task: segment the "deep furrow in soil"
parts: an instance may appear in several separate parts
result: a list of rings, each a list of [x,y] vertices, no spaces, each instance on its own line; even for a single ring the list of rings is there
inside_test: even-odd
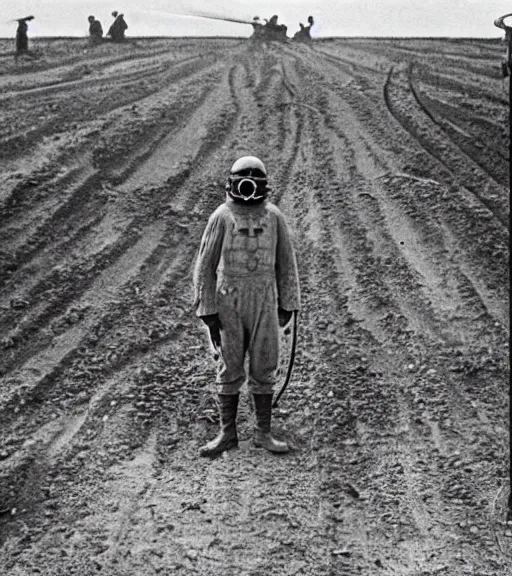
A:
[[[383,152],[368,144],[372,140],[365,132],[365,127],[354,121],[350,108],[338,99],[333,102],[332,107],[336,106],[337,116],[324,104],[323,112],[330,128],[341,141],[338,147],[340,155],[345,147],[352,151],[351,164],[352,195],[356,204],[360,205],[362,218],[367,220],[366,227],[373,240],[378,259],[386,263],[385,275],[404,305],[408,305],[408,314],[415,323],[419,320],[417,310],[426,318],[428,309],[432,304],[438,314],[437,318],[432,317],[427,326],[438,326],[444,334],[452,333],[452,337],[457,339],[457,318],[474,318],[475,339],[481,338],[482,323],[487,315],[484,331],[497,320],[504,322],[503,313],[496,317],[497,306],[488,307],[489,298],[483,298],[479,303],[479,294],[474,290],[466,297],[468,280],[458,268],[454,255],[447,247],[452,244],[451,237],[445,237],[441,234],[436,235],[437,244],[425,250],[431,243],[429,238],[439,230],[439,221],[432,222],[432,210],[423,210],[419,216],[411,209],[422,198],[422,194],[410,195],[400,208],[393,206],[394,189],[387,185],[384,189],[380,182],[388,182],[396,169]],[[418,184],[411,178],[411,187],[419,188],[422,182],[418,178]],[[397,275],[397,264],[403,272]],[[410,291],[412,285],[417,285],[416,291]],[[339,123],[338,117],[347,118]],[[429,301],[424,301],[424,291]],[[424,186],[436,184],[425,182]],[[430,233],[422,232],[427,227]],[[467,323],[462,331],[467,332]]]
[[[428,124],[423,111],[414,98],[402,79],[403,74],[395,73],[391,69],[384,87],[385,100],[391,113],[397,120],[417,141],[426,151],[449,170],[453,180],[447,180],[447,184],[459,183],[469,191],[483,204],[506,229],[508,225],[508,211],[503,188],[495,183],[465,154],[458,153],[453,145],[444,137],[440,136],[432,123]]]
[[[481,82],[476,86],[458,79],[453,74],[447,74],[436,70],[432,71],[429,67],[422,66],[421,71],[421,79],[427,83],[434,86],[438,89],[444,89],[462,95],[471,100],[480,101],[484,101],[491,110],[495,108],[502,108],[507,106],[508,102],[504,91],[497,89],[500,85],[499,82],[490,83],[488,82]],[[497,88],[491,87],[493,83]]]
[[[132,248],[138,237],[141,217],[122,222],[120,229],[109,237],[105,245],[100,245],[99,249],[83,255],[76,261],[54,266],[27,295],[26,309],[11,320],[5,331],[9,352],[0,365],[3,373],[7,374],[26,363],[34,356],[39,356],[57,338],[61,338],[64,333],[91,313],[92,309],[87,302],[94,299],[90,296],[85,303],[81,301],[81,296],[88,293],[91,287],[117,259]]]
[[[426,237],[425,245],[429,245],[428,237],[434,241],[431,253],[436,255],[436,260],[442,260],[445,271],[438,297],[448,289],[455,298],[459,317],[454,319],[456,325],[469,314],[475,322],[475,334],[481,337],[486,330],[490,334],[495,330],[489,325],[479,326],[481,320],[473,316],[478,307],[474,305],[479,299],[493,320],[506,328],[508,323],[507,300],[508,271],[506,265],[507,252],[506,247],[508,240],[500,227],[492,226],[490,215],[479,212],[477,207],[469,205],[465,197],[434,183],[412,179],[405,175],[396,175],[383,178],[384,188],[390,209],[398,212],[413,220],[415,229],[424,229]],[[452,211],[446,210],[447,195],[457,208]],[[478,224],[487,223],[484,238]],[[474,243],[478,236],[481,241],[480,245]],[[466,308],[466,303],[473,309],[472,313]],[[391,206],[396,201],[396,207]]]
[[[443,244],[453,247],[456,238],[456,249],[447,252],[454,255],[442,266],[448,270],[457,268],[463,259],[465,272],[458,271],[457,276],[466,284],[468,276],[486,308],[499,322],[506,325],[508,315],[503,313],[506,300],[501,290],[507,285],[506,264],[502,259],[508,239],[508,233],[485,208],[476,206],[471,194],[453,186],[446,188],[430,178],[438,178],[442,182],[447,176],[433,163],[429,156],[415,152],[413,141],[409,142],[401,132],[398,139],[385,136],[393,132],[391,117],[381,113],[382,105],[364,94],[357,96],[347,87],[333,96],[343,95],[343,104],[337,100],[343,111],[349,105],[346,117],[346,127],[356,131],[352,144],[357,152],[355,159],[358,169],[371,175],[383,182],[401,182],[397,189],[403,191],[403,206],[398,209],[407,215],[411,199],[419,205],[426,204],[421,217],[416,220],[416,227],[430,220],[435,228],[442,220],[448,229],[443,234]],[[388,190],[386,196],[393,195],[394,187],[385,186]],[[370,158],[364,153],[365,147],[373,151]],[[384,208],[389,202],[384,197],[381,203]],[[418,191],[411,195],[410,188]],[[425,190],[431,188],[432,192],[427,194]],[[381,158],[381,162],[376,161],[377,156]],[[381,190],[377,185],[375,192]],[[432,193],[437,200],[433,201]]]
[[[431,443],[431,432],[426,428],[423,449],[415,456],[411,455],[410,448],[400,442],[398,453],[384,446],[377,460],[379,468],[386,466],[386,474],[372,474],[362,483],[369,493],[376,478],[379,485],[392,486],[392,496],[388,498],[386,493],[381,490],[379,498],[374,497],[373,505],[380,508],[384,505],[383,511],[389,521],[389,529],[400,526],[400,541],[404,539],[411,548],[419,547],[426,554],[429,550],[429,543],[424,539],[426,526],[437,525],[439,531],[446,533],[446,526],[453,525],[455,521],[461,522],[465,512],[461,509],[453,510],[453,495],[458,489],[460,477],[450,477],[447,482],[440,490],[446,501],[433,523],[427,519],[429,514],[423,505],[419,504],[419,500],[422,495],[411,478],[406,478],[405,490],[400,490],[399,486],[404,486],[400,476],[417,468],[421,455],[429,454]],[[385,337],[381,341],[381,352],[382,363],[380,367],[393,383],[395,388],[400,376],[397,372],[400,366],[412,372],[410,377],[401,377],[403,381],[402,392],[394,390],[400,405],[404,405],[400,395],[411,389],[410,378],[414,379],[417,386],[423,386],[423,378],[415,371],[422,365],[435,365],[431,373],[434,377],[439,372],[447,379],[446,388],[454,391],[445,397],[443,412],[453,417],[453,422],[471,422],[470,427],[478,426],[480,417],[484,417],[485,413],[481,408],[476,415],[463,390],[463,385],[448,376],[438,362],[436,348],[416,335],[416,347],[410,347],[408,333],[395,316],[388,328],[393,336],[385,339],[386,331],[373,326],[373,333]],[[396,573],[407,573],[409,549],[405,547],[402,555],[399,550],[395,559],[388,558],[386,564]],[[430,396],[428,392],[418,392],[418,397],[424,401],[414,409],[414,421],[422,419],[422,411]],[[348,216],[345,202],[339,209],[335,209],[336,220],[331,220],[329,228],[333,232],[340,223],[340,215]],[[358,427],[362,445],[368,442],[375,433],[370,426],[366,431],[361,422]],[[486,444],[486,440],[482,440],[474,449],[468,458],[468,462],[479,462],[480,451]],[[404,431],[398,427],[390,436],[399,439],[411,426],[410,422],[405,423],[399,418]],[[480,500],[476,499],[481,513],[489,494],[490,486],[488,480]],[[502,381],[498,378],[492,393],[497,398],[503,395]],[[408,503],[406,509],[409,515],[400,514],[400,521],[397,522],[396,505]],[[359,402],[355,401],[359,420],[365,414],[360,402],[363,392],[358,392]],[[340,274],[349,276],[347,266],[351,266],[349,258],[344,258]],[[452,434],[453,424],[447,419],[446,428],[442,431],[442,436]],[[364,260],[366,268],[371,263],[370,259],[364,257],[359,247],[356,254]],[[375,351],[368,355],[373,358],[373,363],[378,365],[379,353]],[[337,245],[338,249],[346,249],[347,242],[346,235],[343,242]],[[481,523],[476,523],[477,513],[471,520],[478,526],[476,530],[482,530]],[[324,152],[323,159],[329,159],[325,144],[321,148]],[[439,481],[439,472],[435,471],[433,479]],[[344,234],[348,224],[342,218]],[[360,471],[358,478],[361,483],[364,476]],[[333,155],[337,158],[336,167],[339,168],[339,155]],[[434,456],[426,457],[426,461],[434,461]],[[489,553],[494,553],[492,547],[487,544]],[[384,395],[381,391],[379,398],[379,403]],[[387,510],[396,510],[388,516]],[[350,226],[356,220],[351,217]],[[411,355],[408,360],[405,351]],[[363,307],[363,315],[368,313]],[[458,541],[450,537],[452,543]],[[448,561],[449,557],[445,556],[443,560]],[[354,274],[353,281],[358,278]],[[379,371],[373,373],[379,376]],[[329,173],[328,167],[324,172]]]
[[[220,133],[229,133],[229,131],[226,132],[226,128],[230,122],[230,118],[225,118],[221,121],[224,122],[224,130],[218,130],[222,127],[218,122],[212,127],[214,128],[213,132],[217,134]],[[154,260],[154,266],[148,266],[147,268],[154,268],[160,265],[160,260],[157,256]],[[191,205],[198,200],[192,196],[189,203]],[[212,150],[212,142],[210,141],[207,145],[211,153]],[[153,206],[153,210],[158,213],[159,209],[158,205]],[[217,147],[220,143],[217,135],[217,137],[213,140],[217,142]],[[162,200],[168,204],[168,200],[165,196]],[[193,188],[197,191],[197,187]],[[144,280],[140,283],[144,284]],[[205,152],[206,148],[203,147]],[[147,274],[151,274],[148,271]],[[138,287],[136,285],[136,290]],[[187,228],[187,226],[184,227]]]
[[[41,116],[42,122],[31,123],[29,130],[23,131],[18,127],[14,136],[4,137],[0,143],[0,154],[7,159],[34,148],[42,138],[77,126],[79,122],[87,122],[91,116],[111,112],[138,102],[157,93],[169,85],[195,73],[211,65],[212,55],[205,58],[193,57],[177,65],[170,72],[155,74],[155,82],[151,83],[146,80],[136,85],[130,84],[130,90],[120,86],[117,91],[98,91],[99,98],[93,99],[86,99],[85,94],[79,93],[77,98],[84,101],[78,114],[76,106],[77,95],[68,99],[68,107],[60,101],[51,117],[48,120],[47,115]]]
[[[26,98],[25,106],[32,100],[40,102],[43,110],[54,101],[58,102],[68,96],[67,92],[87,91],[95,88],[99,89],[104,88],[107,81],[109,89],[125,85],[131,82],[136,82],[148,76],[158,76],[171,66],[180,65],[188,61],[201,57],[201,55],[185,56],[177,61],[172,53],[166,53],[166,58],[155,60],[153,56],[151,63],[143,62],[142,69],[126,67],[124,60],[120,66],[109,66],[104,69],[94,68],[76,79],[66,80],[49,85],[44,84],[20,91],[6,92],[0,93],[0,102],[3,102],[2,111],[4,113],[15,109],[14,102],[10,103],[11,99],[20,102]],[[101,75],[106,72],[110,74],[109,78],[96,76],[99,71]]]
[[[125,140],[136,135],[139,146],[139,154],[142,159],[152,144],[169,132],[168,127],[176,128],[181,125],[184,114],[188,113],[193,101],[201,102],[206,95],[210,83],[214,80],[220,64],[209,68],[204,67],[180,79],[177,79],[148,96],[144,96],[130,109],[125,104],[118,108],[100,112],[98,117],[87,123],[94,128],[79,129],[75,126],[72,131],[80,137],[66,138],[61,147],[54,153],[53,165],[59,165],[65,169],[70,163],[74,170],[77,156],[90,155],[91,147],[93,151],[93,161],[95,165],[104,164],[120,145],[126,146]],[[33,175],[29,173],[3,198],[2,217],[5,221],[27,211],[30,200],[34,197],[39,200],[51,194],[47,187],[55,173],[55,169],[41,169]],[[112,158],[117,164],[116,176],[121,177],[123,166],[127,163],[127,158]],[[180,87],[187,92],[193,92],[196,82],[200,91],[203,87],[202,95],[180,94]],[[64,186],[69,175],[66,175],[62,183]],[[55,184],[59,184],[58,178]]]
[[[180,40],[165,41],[165,46],[161,48],[145,50],[139,47],[135,52],[116,54],[100,51],[97,58],[89,52],[82,58],[73,56],[69,59],[61,58],[53,65],[47,61],[45,69],[32,71],[28,75],[26,69],[21,69],[14,73],[13,69],[0,77],[0,92],[14,90],[22,94],[25,90],[29,90],[69,79],[75,76],[83,77],[86,70],[103,71],[109,68],[113,70],[129,68],[133,62],[144,64],[149,59],[164,57],[179,59],[187,58],[193,55],[201,54],[206,51],[193,46],[188,46]],[[212,52],[221,52],[227,48],[221,43],[216,46],[209,45],[207,51]]]
[[[29,262],[41,248],[53,238],[58,242],[57,238],[63,234],[64,228],[73,236],[73,229],[79,229],[81,224],[87,220],[87,212],[95,214],[99,206],[103,205],[110,194],[126,194],[126,190],[114,191],[105,187],[105,183],[111,180],[121,182],[132,174],[140,163],[151,156],[164,138],[174,138],[186,128],[180,119],[184,115],[189,116],[194,109],[200,109],[209,94],[215,73],[199,88],[193,86],[189,91],[184,87],[179,101],[170,102],[157,100],[146,114],[146,119],[136,126],[134,136],[141,134],[133,144],[134,150],[126,154],[126,147],[123,154],[113,155],[112,148],[106,158],[96,149],[93,153],[100,170],[90,167],[85,169],[82,178],[69,187],[67,175],[51,184],[43,187],[43,198],[48,196],[48,202],[38,202],[31,212],[31,220],[37,220],[37,229],[33,229],[31,238],[27,238],[26,229],[31,226],[19,226],[20,219],[15,219],[16,225],[14,238],[9,226],[4,229],[4,244],[9,250],[8,265],[10,269],[21,264]],[[124,141],[115,137],[119,134],[126,140],[131,131],[124,129],[123,123],[111,125],[110,137],[116,140],[118,148]],[[93,196],[99,197],[99,204],[92,205],[86,191],[93,189]],[[58,189],[60,201],[56,202],[52,196]],[[171,166],[173,170],[184,170],[183,166]],[[172,126],[171,131],[172,136],[168,136],[168,125]],[[160,121],[163,112],[166,116],[165,122]],[[50,206],[54,206],[56,210],[52,213]],[[80,211],[81,204],[86,212]],[[87,157],[80,162],[87,163]],[[110,136],[108,131],[103,138]],[[11,277],[11,284],[16,278]]]
[[[365,569],[371,571],[374,561],[387,568],[394,559],[381,557],[381,550],[389,542],[391,527],[387,531],[378,529],[379,517],[386,512],[386,493],[377,498],[380,484],[392,485],[400,498],[399,477],[392,469],[398,470],[400,460],[392,445],[387,448],[381,438],[391,437],[396,401],[392,383],[396,378],[397,350],[387,352],[379,346],[378,341],[365,331],[354,320],[350,310],[350,276],[346,267],[338,268],[333,259],[332,246],[336,247],[333,235],[339,220],[348,217],[344,208],[336,209],[331,213],[327,208],[332,200],[325,193],[336,194],[337,177],[332,181],[326,179],[330,174],[323,161],[316,157],[314,162],[317,172],[313,183],[306,185],[311,192],[313,203],[305,203],[302,223],[310,224],[303,236],[324,247],[322,253],[314,258],[318,261],[319,273],[317,281],[312,280],[321,316],[327,319],[319,328],[326,336],[318,336],[330,358],[328,364],[332,370],[320,380],[318,398],[322,398],[329,388],[329,410],[339,414],[338,426],[324,431],[326,448],[331,440],[342,444],[337,450],[343,450],[344,473],[326,479],[326,488],[331,495],[330,512],[336,523],[335,535],[343,544],[343,549],[350,551],[342,567],[343,574]],[[341,350],[354,339],[360,343],[360,357],[340,359]],[[330,286],[331,298],[338,305],[328,304],[320,295],[322,286]],[[312,141],[318,144],[318,129],[315,125]],[[406,566],[408,557],[404,554],[398,565]],[[307,262],[312,251],[309,247],[303,255]],[[368,525],[373,527],[371,541],[367,536]],[[384,461],[386,473],[376,474]],[[388,500],[390,508],[396,510],[395,500]],[[315,267],[312,262],[307,268],[310,276]],[[315,330],[309,325],[306,333],[315,334]],[[409,523],[421,523],[422,519],[414,518]],[[333,155],[338,166],[340,161],[340,155]],[[369,461],[368,453],[379,456]],[[343,494],[345,488],[348,494],[356,493],[351,498]],[[342,528],[350,525],[350,533]],[[318,124],[318,117],[314,117],[313,124]],[[388,374],[383,380],[383,368]],[[368,262],[362,253],[359,258]],[[364,485],[364,494],[358,493]]]
[[[507,183],[507,173],[503,169],[504,163],[500,162],[496,167],[496,155],[500,151],[488,149],[485,144],[481,141],[476,140],[474,136],[461,129],[451,121],[446,119],[440,120],[435,116],[424,101],[420,93],[413,80],[413,70],[411,65],[407,72],[409,87],[417,103],[427,116],[447,135],[448,139],[460,149],[461,153],[467,156],[476,164],[497,184],[504,187]],[[504,155],[500,155],[503,160],[507,160]]]
[[[330,105],[328,97],[321,103],[326,123],[326,130],[336,157],[348,156],[347,163],[350,167],[347,176],[351,183],[349,187],[353,205],[370,242],[375,260],[383,266],[380,272],[397,300],[402,311],[416,331],[423,332],[431,337],[443,339],[449,326],[444,326],[434,304],[423,291],[425,272],[430,273],[430,269],[426,270],[418,265],[423,262],[414,257],[414,252],[419,253],[421,244],[415,243],[412,229],[407,229],[399,219],[389,226],[383,212],[386,202],[379,187],[377,175],[393,170],[386,159],[367,146],[362,126],[354,122],[346,105],[338,100]],[[336,104],[338,115],[333,115],[332,106]]]
[[[191,202],[197,201],[197,198],[192,197],[191,200]],[[194,187],[193,189],[196,190],[198,189]],[[226,128],[226,126],[223,127]],[[211,168],[211,166],[208,167]],[[219,170],[219,168],[216,169]],[[204,176],[203,179],[204,181]]]
[[[355,310],[362,305],[364,316],[371,320],[367,325],[377,339],[382,342],[394,337],[392,325],[382,326],[382,319],[393,317],[397,325],[406,330],[414,329],[419,320],[409,315],[404,303],[408,300],[407,292],[418,289],[417,280],[412,280],[412,286],[396,267],[400,261],[393,263],[397,276],[392,285],[388,284],[390,276],[386,271],[386,264],[375,250],[371,231],[373,222],[368,229],[363,222],[352,197],[355,185],[353,170],[354,162],[346,145],[338,145],[329,128],[329,117],[321,130],[318,126],[315,135],[325,151],[324,162],[329,164],[329,171],[338,184],[330,183],[328,198],[333,205],[333,215],[338,214],[337,226],[333,223],[334,243],[343,254],[344,267],[355,283],[352,295],[356,304]],[[323,105],[323,95],[319,94],[319,106]],[[414,307],[410,307],[409,311],[414,311]]]
[[[478,110],[469,106],[465,109],[461,109],[443,95],[438,93],[432,86],[426,84],[419,80],[419,88],[420,96],[426,107],[432,111],[434,116],[441,122],[463,135],[470,134],[474,136],[474,146],[481,150],[494,150],[495,154],[499,159],[495,157],[493,162],[489,163],[500,179],[504,179],[503,174],[503,168],[498,165],[504,160],[508,163],[508,144],[506,136],[506,122],[503,114],[503,121],[501,122],[491,117],[483,117]]]
[[[375,562],[386,562],[379,554],[388,537],[375,528],[379,517],[379,507],[371,503],[372,485],[372,469],[379,460],[369,461],[368,454],[378,453],[378,438],[389,434],[394,418],[394,394],[388,383],[383,378],[379,359],[382,355],[377,340],[353,319],[349,302],[350,286],[346,268],[339,268],[336,264],[333,217],[326,206],[325,190],[335,193],[329,173],[314,151],[310,150],[316,169],[310,177],[304,175],[303,189],[305,194],[303,200],[294,203],[298,210],[299,227],[308,226],[300,236],[307,239],[307,244],[299,252],[307,273],[301,281],[306,295],[302,317],[307,325],[302,328],[308,340],[302,342],[301,375],[315,379],[311,384],[313,414],[319,419],[327,411],[336,417],[328,428],[323,424],[322,436],[315,441],[323,444],[324,457],[318,459],[323,478],[321,490],[325,500],[323,505],[327,518],[333,521],[330,535],[337,548],[348,552],[332,558],[332,566],[341,573],[356,574],[362,570],[371,571]],[[311,141],[317,143],[318,117],[313,117],[306,133],[312,135]],[[327,452],[331,444],[337,455],[329,457]],[[367,530],[372,525],[372,538],[368,539]],[[392,450],[384,459],[394,458]],[[378,397],[379,407],[373,402]],[[313,431],[318,428],[313,421]]]
[[[50,312],[46,310],[43,318],[37,318],[32,322],[36,322],[39,329],[42,327],[42,323],[46,322],[54,318],[57,313],[66,313],[69,305],[77,297],[77,287],[73,284],[72,289],[66,290],[65,284],[59,292],[59,298],[55,303],[57,307]],[[203,135],[204,142],[198,152],[202,152],[207,157],[209,153],[207,148],[212,148],[212,141],[218,143],[219,126],[217,118],[212,125],[210,125],[208,130]],[[95,277],[91,272],[97,273],[102,271],[100,267],[93,256],[90,266],[85,262],[79,262],[77,266],[83,276],[84,269],[86,270],[92,282]],[[159,209],[158,203],[154,203],[154,198],[150,210],[157,216]],[[130,234],[138,228],[133,223],[129,223],[126,233]],[[176,176],[174,180],[175,185],[177,185],[177,178],[187,177],[188,170],[184,174],[182,170]],[[169,201],[164,193],[162,200],[165,206],[169,206]],[[165,178],[169,181],[172,176],[172,172],[168,172]],[[72,279],[79,275],[76,272],[69,275]],[[18,362],[20,358],[12,358],[10,362]],[[80,289],[85,290],[88,286],[82,284]],[[179,170],[183,162],[177,162],[178,170]],[[126,202],[124,198],[119,198],[123,204]],[[208,133],[212,134],[212,138],[208,138]],[[188,148],[182,148],[183,152]],[[142,220],[141,215],[138,220]],[[77,308],[82,308],[79,304]],[[88,326],[88,331],[92,326]],[[66,351],[66,356],[69,352],[70,351]],[[68,297],[64,296],[68,293]],[[195,200],[191,199],[192,203]]]

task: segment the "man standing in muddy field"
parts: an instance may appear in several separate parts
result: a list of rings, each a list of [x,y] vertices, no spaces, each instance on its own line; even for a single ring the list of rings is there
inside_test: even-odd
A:
[[[244,362],[247,353],[249,357],[248,386],[253,395],[256,417],[254,444],[276,453],[289,452],[288,444],[274,438],[270,433],[273,389],[275,383],[279,348],[279,328],[288,324],[294,311],[299,309],[300,300],[297,264],[287,225],[281,211],[266,198],[269,192],[266,169],[262,161],[252,156],[246,156],[237,160],[233,165],[226,183],[226,200],[210,217],[203,235],[194,273],[196,315],[207,325],[218,360],[217,371],[217,398],[221,428],[217,437],[199,450],[201,456],[214,456],[238,445],[236,419],[240,389],[246,378]]]

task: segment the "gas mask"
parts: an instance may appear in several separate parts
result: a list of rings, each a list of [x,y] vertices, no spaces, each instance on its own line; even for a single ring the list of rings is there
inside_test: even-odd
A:
[[[227,184],[228,193],[233,199],[245,202],[254,202],[262,200],[267,196],[268,190],[267,181],[266,177],[245,176],[237,175],[229,176]]]
[[[234,200],[240,203],[256,203],[262,201],[267,195],[270,190],[267,183],[266,169],[263,163],[257,157],[248,156],[241,158],[234,163],[226,183],[226,189],[230,197]]]

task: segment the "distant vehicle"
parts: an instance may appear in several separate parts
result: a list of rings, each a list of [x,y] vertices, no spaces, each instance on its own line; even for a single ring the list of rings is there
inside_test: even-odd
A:
[[[286,25],[278,24],[278,15],[273,15],[269,21],[265,19],[266,23],[262,28],[263,32],[260,38],[262,40],[273,41],[286,42],[288,39],[286,32],[288,31]]]

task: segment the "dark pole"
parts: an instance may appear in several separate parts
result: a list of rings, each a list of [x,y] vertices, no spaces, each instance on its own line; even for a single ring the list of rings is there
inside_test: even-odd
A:
[[[507,43],[507,59],[502,68],[504,76],[509,78],[509,189],[512,198],[512,27],[508,26],[504,23],[505,19],[512,16],[512,14],[507,14],[495,20],[494,25],[505,31]],[[511,431],[512,415],[512,383],[509,381],[509,489],[508,506],[507,521],[512,521],[512,435]]]

